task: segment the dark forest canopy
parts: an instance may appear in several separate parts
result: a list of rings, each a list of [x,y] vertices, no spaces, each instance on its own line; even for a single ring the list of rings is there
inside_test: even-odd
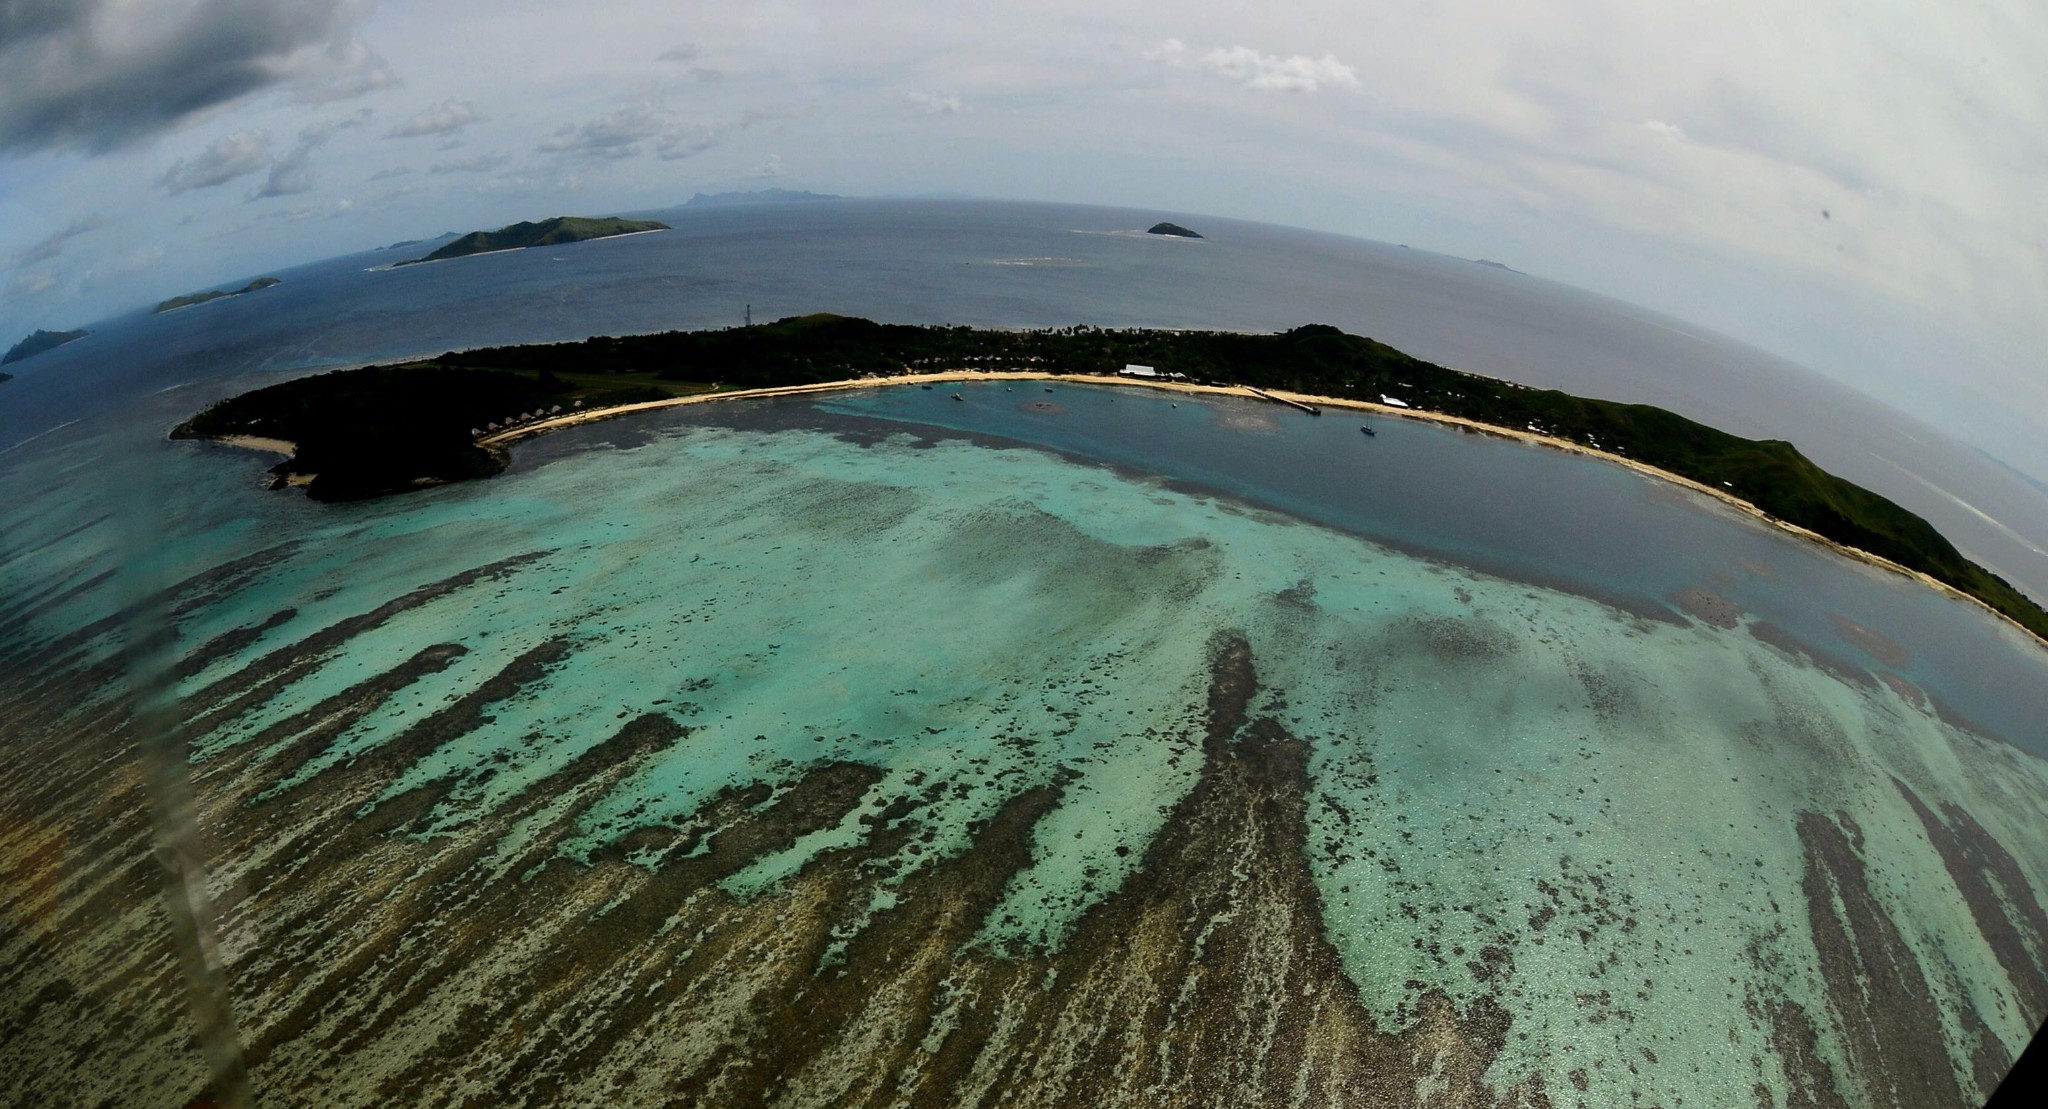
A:
[[[521,222],[492,231],[477,231],[461,236],[421,258],[402,261],[397,266],[504,250],[556,245],[656,230],[669,230],[669,225],[655,221],[629,220],[616,217],[597,218],[562,216],[535,222]]]
[[[160,302],[153,311],[160,313],[226,298],[254,292],[281,284],[281,279],[266,276],[257,278],[241,288],[230,290],[212,290],[178,296]]]
[[[1742,439],[1657,407],[1578,397],[1452,370],[1327,325],[1308,325],[1275,335],[1081,327],[1025,331],[885,324],[827,313],[741,328],[675,332],[452,352],[427,361],[329,373],[276,385],[221,402],[176,429],[177,437],[266,436],[297,443],[298,455],[277,467],[278,474],[317,474],[307,492],[316,499],[357,499],[499,472],[503,458],[475,441],[490,425],[524,421],[554,408],[593,407],[712,390],[739,390],[945,370],[1023,370],[1057,374],[1105,374],[1135,362],[1201,382],[1256,387],[1375,402],[1391,397],[1410,407],[1510,429],[1529,430],[1628,458],[1730,493],[1776,518],[1946,582],[2048,638],[2048,614],[2003,580],[1969,560],[1922,518],[1872,492],[1822,470],[1787,441]]]
[[[12,363],[58,347],[85,337],[89,332],[84,330],[66,331],[49,331],[38,329],[8,350],[0,359],[0,365]]]

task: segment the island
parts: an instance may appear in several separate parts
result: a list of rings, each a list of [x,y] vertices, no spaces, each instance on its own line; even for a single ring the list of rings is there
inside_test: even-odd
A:
[[[2,372],[0,372],[0,384],[13,380],[13,375]]]
[[[63,331],[50,331],[38,329],[8,350],[0,359],[0,365],[16,362],[75,341],[90,333],[85,330]]]
[[[212,290],[178,296],[160,302],[154,310],[157,314],[254,292],[281,284],[281,279],[266,276],[257,278],[241,288],[229,290]]]
[[[394,263],[401,266],[500,251],[566,244],[581,241],[671,229],[659,221],[633,220],[616,217],[588,217],[558,216],[536,222],[520,222],[492,231],[477,231],[466,234],[422,257]]]
[[[1449,369],[1328,325],[1307,325],[1276,334],[1073,327],[1025,331],[893,324],[822,313],[751,326],[468,350],[415,362],[330,372],[274,385],[219,402],[174,429],[173,438],[226,440],[245,437],[283,445],[292,455],[273,468],[274,485],[302,484],[315,500],[353,500],[498,473],[510,439],[616,410],[685,402],[713,393],[850,386],[995,373],[1134,383],[1114,375],[1129,365],[1148,367],[1143,382],[1257,393],[1311,411],[1317,398],[1595,453],[1681,481],[1841,547],[1920,575],[1973,598],[2048,641],[2048,613],[1994,573],[1967,559],[1928,522],[1887,499],[1821,469],[1787,441],[1743,439],[1654,406],[1586,398]]]
[[[1148,229],[1147,234],[1196,239],[1205,238],[1201,234],[1180,225],[1170,222],[1160,222]]]

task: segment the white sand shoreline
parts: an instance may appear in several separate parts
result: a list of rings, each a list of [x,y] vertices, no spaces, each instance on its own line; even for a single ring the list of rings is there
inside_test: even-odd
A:
[[[1872,567],[1906,576],[1947,596],[1966,601],[2048,647],[2046,640],[1985,602],[1919,571],[1776,517],[1736,495],[1624,456],[1532,431],[1493,425],[1447,414],[1364,401],[1266,389],[1271,397],[1323,407],[1348,409],[1377,415],[1445,425],[1603,460],[1702,494],[1764,523]],[[801,395],[858,389],[973,381],[1050,381],[1103,386],[1133,387],[1254,400],[1261,399],[1240,388],[1101,375],[1053,374],[1040,371],[991,371],[959,370],[886,377],[875,377],[796,386],[714,392],[566,413],[488,435],[477,442],[488,449],[505,449],[522,440],[564,428],[648,411],[724,400]]]

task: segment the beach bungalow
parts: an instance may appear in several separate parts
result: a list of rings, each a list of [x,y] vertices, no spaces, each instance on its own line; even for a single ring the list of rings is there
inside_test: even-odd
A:
[[[1126,364],[1120,372],[1120,376],[1128,376],[1144,378],[1156,378],[1160,376],[1156,368],[1148,365]]]

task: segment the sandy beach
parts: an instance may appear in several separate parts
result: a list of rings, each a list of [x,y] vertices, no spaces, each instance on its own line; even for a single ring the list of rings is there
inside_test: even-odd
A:
[[[254,436],[236,435],[223,437],[215,441],[228,446],[275,454],[288,458],[296,454],[297,445],[287,440]]]
[[[1358,400],[1265,389],[1270,398],[1450,426],[1603,460],[1712,498],[1769,525],[1857,561],[1913,579],[1941,593],[1972,604],[2033,638],[2048,644],[2023,626],[1980,600],[1926,574],[1770,515],[1742,497],[1630,458],[1528,430],[1494,425],[1441,413]],[[734,399],[786,396],[860,389],[977,381],[1052,381],[1102,386],[1139,388],[1264,401],[1244,387],[1226,387],[1105,375],[1053,374],[1036,371],[992,371],[958,370],[888,377],[872,377],[806,385],[706,393],[568,413],[489,435],[477,441],[483,447],[502,449],[528,438],[569,427],[647,411]]]

